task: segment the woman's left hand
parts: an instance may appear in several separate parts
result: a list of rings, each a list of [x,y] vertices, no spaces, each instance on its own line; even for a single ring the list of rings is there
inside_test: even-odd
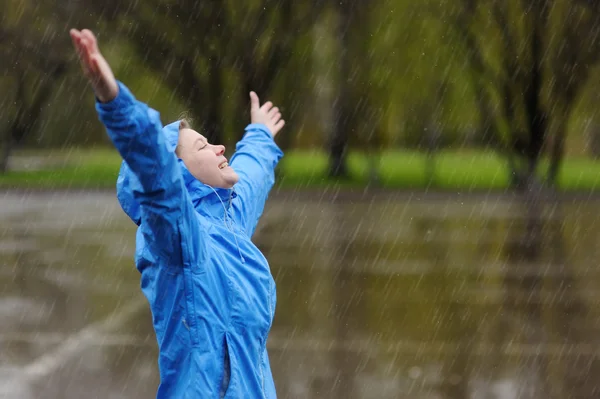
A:
[[[251,123],[260,123],[266,125],[270,131],[274,138],[285,124],[278,107],[274,107],[272,102],[269,101],[260,106],[259,99],[255,92],[250,92],[251,106]]]

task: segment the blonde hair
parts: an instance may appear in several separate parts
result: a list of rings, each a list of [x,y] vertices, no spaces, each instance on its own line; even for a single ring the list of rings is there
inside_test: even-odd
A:
[[[183,129],[191,129],[192,119],[189,117],[187,112],[184,112],[179,115],[178,119],[180,120],[179,128],[180,132]],[[175,153],[178,158],[180,157],[180,148],[178,143],[175,149]]]

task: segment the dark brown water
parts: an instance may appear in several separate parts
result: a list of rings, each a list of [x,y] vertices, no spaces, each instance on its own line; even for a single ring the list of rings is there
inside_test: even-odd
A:
[[[279,289],[276,317],[268,345],[279,398],[499,398],[599,398],[600,275],[598,268],[600,202],[581,200],[529,205],[511,197],[445,197],[401,195],[332,202],[324,198],[271,198],[254,239],[269,260]],[[25,195],[0,193],[0,398],[153,398],[157,385],[156,346],[147,305],[139,289],[138,274],[132,262],[135,229],[110,193],[77,194],[67,193]]]

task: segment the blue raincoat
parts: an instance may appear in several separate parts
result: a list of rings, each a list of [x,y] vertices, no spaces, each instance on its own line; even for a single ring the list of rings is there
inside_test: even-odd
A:
[[[276,394],[266,347],[267,338],[274,315],[276,300],[275,285],[266,258],[252,242],[251,238],[274,180],[274,169],[282,154],[265,125],[257,124],[247,126],[244,137],[238,144],[229,165],[238,173],[240,179],[233,189],[212,188],[194,178],[174,153],[178,138],[179,121],[163,127],[158,112],[137,100],[120,81],[119,94],[112,102],[95,104],[100,117],[123,160],[117,183],[117,197],[124,211],[137,225],[135,263],[141,275],[141,287],[150,304],[159,350],[160,383],[156,398],[275,398]]]

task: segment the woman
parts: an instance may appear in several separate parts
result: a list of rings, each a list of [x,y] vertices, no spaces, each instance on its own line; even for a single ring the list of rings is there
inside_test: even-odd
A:
[[[261,106],[255,93],[251,93],[251,121],[230,162],[223,156],[225,147],[212,145],[184,121],[175,122],[163,127],[157,112],[135,99],[126,87],[116,80],[108,64],[99,51],[95,37],[89,30],[78,31],[73,29],[70,33],[84,71],[95,92],[97,111],[112,141],[124,160],[117,180],[117,197],[123,209],[137,225],[135,262],[141,276],[141,287],[150,304],[159,350],[160,383],[157,398],[275,398],[276,394],[265,344],[275,311],[275,285],[266,259],[250,240],[274,180],[274,168],[283,154],[272,139],[285,124],[278,109],[268,102]]]

